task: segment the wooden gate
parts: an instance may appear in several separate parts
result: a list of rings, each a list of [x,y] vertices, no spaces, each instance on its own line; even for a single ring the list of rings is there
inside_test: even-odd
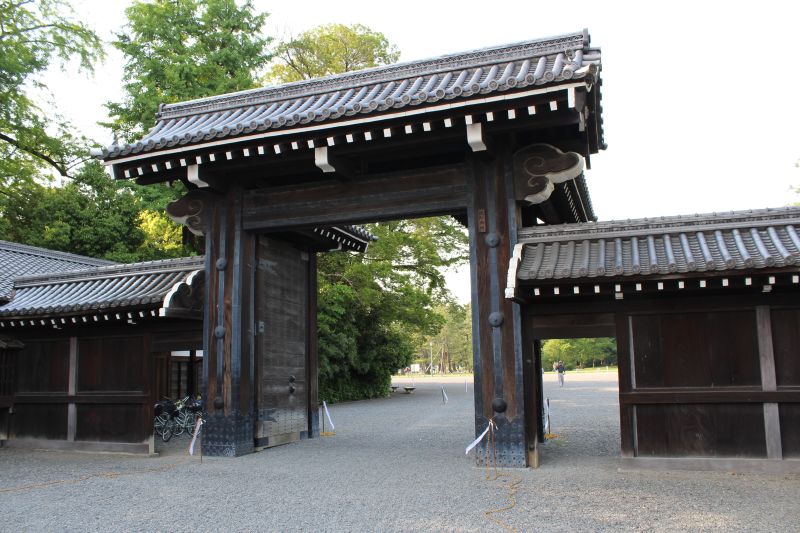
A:
[[[255,395],[256,409],[255,446],[268,447],[298,440],[309,432],[309,415],[306,397],[308,390],[307,372],[308,368],[309,264],[311,254],[285,242],[259,235],[256,252],[255,292],[256,348]]]

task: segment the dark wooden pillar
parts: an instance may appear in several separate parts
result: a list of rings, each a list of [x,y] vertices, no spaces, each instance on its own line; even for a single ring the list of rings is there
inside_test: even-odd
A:
[[[528,466],[538,467],[539,463],[538,450],[538,444],[543,441],[542,411],[541,413],[542,399],[541,348],[541,341],[533,338],[533,326],[531,318],[523,308],[522,333],[523,381],[525,416],[525,424]]]
[[[490,418],[497,424],[496,440],[497,462],[499,466],[514,467],[526,467],[527,463],[521,334],[521,315],[519,305],[504,296],[511,252],[516,241],[517,213],[514,195],[511,152],[506,145],[498,143],[498,150],[491,156],[476,156],[473,161],[470,179],[469,221],[472,288],[473,342],[475,384],[475,412],[476,436],[485,429]],[[480,464],[484,458],[484,441],[477,449],[477,458]]]
[[[619,380],[619,395],[631,393],[635,387],[635,369],[631,357],[631,333],[629,325],[630,317],[625,313],[616,313],[615,317]],[[620,447],[622,458],[633,458],[636,454],[636,432],[637,432],[635,411],[636,407],[630,403],[620,401],[620,420],[621,440]]]
[[[189,358],[187,368],[187,392],[189,396],[196,397],[196,386],[195,382],[196,370],[196,350],[189,350]]]
[[[309,254],[308,277],[308,328],[306,378],[308,394],[307,406],[308,410],[308,438],[318,438],[320,431],[319,414],[320,416],[318,393],[319,389],[318,382],[318,373],[319,369],[318,352],[317,307],[317,254],[313,252]]]
[[[205,405],[208,415],[203,434],[203,454],[215,456],[237,456],[252,452],[254,448],[252,379],[254,359],[253,334],[253,311],[252,282],[254,275],[254,236],[243,230],[241,225],[242,189],[232,189],[212,202],[206,202],[206,282],[204,328],[204,353],[203,364]]]

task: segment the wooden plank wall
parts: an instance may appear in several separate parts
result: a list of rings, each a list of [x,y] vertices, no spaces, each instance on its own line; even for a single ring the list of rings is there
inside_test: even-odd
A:
[[[152,451],[153,403],[168,392],[167,360],[170,349],[186,348],[183,342],[197,343],[200,338],[201,325],[199,321],[158,320],[134,325],[100,325],[59,330],[33,329],[19,332],[24,348],[8,352],[13,356],[16,376],[11,404],[13,413],[8,417],[9,445],[31,445],[47,448],[148,453]],[[159,338],[158,347],[165,351],[153,351],[155,337]]]
[[[152,434],[151,377],[152,370],[147,335],[139,334],[121,335],[26,339],[25,347],[17,353],[17,384],[14,399],[14,413],[11,419],[11,439],[32,439],[59,440],[76,443],[75,448],[80,448],[79,443],[123,443],[144,445],[139,448],[125,448],[126,451],[149,451],[149,440]]]
[[[785,309],[773,309],[771,313],[771,322],[776,383],[775,384],[777,392],[787,394],[800,391],[800,309],[789,308]],[[781,446],[784,458],[800,458],[800,403],[780,402],[778,406],[779,423],[781,430]]]
[[[798,456],[800,437],[797,423],[800,412],[800,365],[797,354],[800,347],[800,309],[773,309],[766,305],[730,307],[718,306],[713,309],[686,309],[682,310],[621,313],[617,314],[617,337],[620,366],[620,402],[623,457],[729,457],[778,459]]]

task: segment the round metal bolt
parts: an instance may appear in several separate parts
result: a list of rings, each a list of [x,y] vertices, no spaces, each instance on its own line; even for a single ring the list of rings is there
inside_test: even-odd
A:
[[[492,407],[494,412],[498,413],[502,413],[506,411],[507,407],[507,403],[501,398],[495,398],[492,402]]]
[[[222,339],[225,335],[225,329],[223,326],[219,326],[215,328],[214,333],[215,337],[218,339]]]
[[[290,385],[289,388],[289,393],[292,394],[296,391],[296,389],[294,385]]]
[[[500,244],[501,240],[500,236],[496,233],[492,232],[485,235],[485,242],[488,246],[492,248],[496,247]]]
[[[223,271],[226,269],[227,265],[227,260],[224,258],[218,258],[215,264],[217,269]]]
[[[501,326],[504,322],[504,316],[502,312],[497,311],[491,313],[488,318],[489,324],[493,327],[497,327]]]
[[[295,376],[294,375],[290,375],[289,380],[290,383],[294,383],[296,380]]]

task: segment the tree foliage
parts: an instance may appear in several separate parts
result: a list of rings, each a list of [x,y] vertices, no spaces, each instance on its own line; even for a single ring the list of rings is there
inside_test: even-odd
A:
[[[126,9],[127,23],[113,44],[124,54],[124,101],[105,104],[113,121],[109,126],[119,135],[129,140],[141,136],[153,126],[154,118],[160,104],[184,101],[252,88],[257,84],[258,74],[272,58],[267,48],[271,39],[262,33],[268,13],[256,13],[251,0],[238,5],[235,0],[156,0],[151,2],[137,1]],[[163,214],[166,205],[184,194],[187,190],[180,184],[170,187],[163,184],[140,186],[130,183],[142,212],[138,219],[138,225],[145,235],[145,244],[136,250],[138,259],[155,259],[190,252],[184,241],[182,229]]]
[[[108,178],[100,164],[96,162],[91,162],[80,168],[75,177],[62,187],[58,187],[32,182],[23,187],[18,188],[13,197],[0,197],[0,239],[84,255],[122,261],[129,261],[139,259],[137,252],[144,244],[145,234],[138,224],[139,209],[132,193]]]
[[[419,340],[437,335],[447,320],[441,313],[441,303],[449,298],[441,269],[460,263],[465,259],[468,242],[466,234],[453,218],[439,217],[371,224],[366,227],[378,237],[365,254],[333,253],[321,255],[318,268],[319,287],[318,310],[320,365],[320,398],[330,401],[351,400],[385,395],[392,372],[411,363],[418,350]]]
[[[35,179],[45,180],[53,171],[64,177],[72,175],[77,167],[86,159],[88,143],[74,134],[68,122],[56,114],[42,110],[42,94],[47,90],[39,76],[55,61],[64,65],[69,59],[76,59],[80,68],[91,71],[95,59],[102,56],[102,49],[97,35],[85,25],[70,18],[72,12],[69,5],[59,0],[0,0],[0,191],[8,193]]]
[[[439,373],[447,373],[459,371],[471,371],[473,367],[472,331],[471,308],[469,304],[463,305],[453,302],[447,302],[436,306],[436,312],[443,318],[443,326],[437,334],[418,340],[417,345],[422,348],[416,361],[424,367],[428,367],[432,364],[437,367]]]
[[[131,139],[144,133],[153,125],[155,115],[161,103],[171,103],[253,88],[256,84],[257,74],[272,58],[266,48],[271,39],[263,35],[263,27],[268,13],[256,13],[251,0],[247,0],[240,8],[234,0],[157,0],[150,2],[138,0],[126,9],[127,25],[118,35],[113,45],[125,55],[124,78],[125,99],[121,102],[111,102],[106,104],[113,121],[111,127],[124,138]]]
[[[316,27],[278,46],[276,52],[277,60],[266,76],[268,80],[277,83],[284,83],[320,77],[394,63],[399,59],[400,53],[397,47],[389,42],[387,38],[381,33],[359,24],[348,26],[341,24],[329,24]]]
[[[563,361],[567,369],[572,369],[608,365],[613,365],[617,364],[616,342],[615,338],[583,338],[579,339],[553,339],[545,341],[542,348],[542,365],[545,371],[551,370],[555,361]]]

